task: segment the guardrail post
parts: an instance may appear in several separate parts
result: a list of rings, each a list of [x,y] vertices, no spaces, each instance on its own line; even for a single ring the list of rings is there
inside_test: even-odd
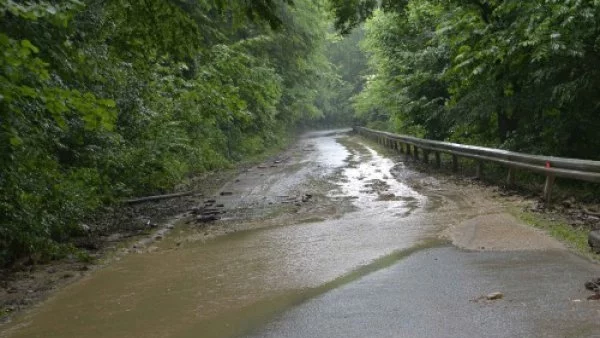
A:
[[[423,149],[423,162],[424,164],[428,164],[429,162],[429,157],[430,151],[426,149]]]
[[[417,145],[413,146],[413,156],[416,161],[418,161],[420,157],[419,154],[419,150],[417,146],[415,146]]]
[[[555,176],[551,174],[547,174],[545,183],[544,187],[544,191],[543,193],[544,195],[544,199],[547,205],[550,205],[551,201],[551,196],[552,192],[553,184],[555,180]]]
[[[452,157],[452,172],[458,172],[458,156],[453,154]]]
[[[440,169],[439,168],[441,167],[441,158],[440,153],[436,151],[435,154],[436,168]]]
[[[399,153],[403,154],[404,152],[403,145],[399,140],[398,143],[398,149]]]
[[[508,170],[507,179],[507,186],[514,186],[515,180],[515,176],[514,170],[513,168],[509,168]]]
[[[477,179],[481,179],[482,178],[483,170],[483,163],[482,161],[478,161],[477,163],[476,170],[476,177]]]

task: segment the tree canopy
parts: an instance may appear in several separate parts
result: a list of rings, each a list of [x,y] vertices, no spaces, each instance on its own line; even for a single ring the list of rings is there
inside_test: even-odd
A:
[[[495,146],[534,153],[598,159],[599,142],[595,135],[600,123],[598,87],[600,3],[585,1],[450,0],[408,1],[394,1],[376,11],[366,23],[366,36],[363,47],[370,60],[370,73],[366,89],[355,98],[355,107],[365,123],[382,126],[393,125],[395,130],[432,138]],[[346,15],[337,20],[353,27],[355,19]]]

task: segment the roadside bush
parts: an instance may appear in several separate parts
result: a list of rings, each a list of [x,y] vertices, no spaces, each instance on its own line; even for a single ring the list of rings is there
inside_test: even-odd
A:
[[[26,256],[41,262],[72,251],[71,238],[81,233],[80,223],[84,215],[124,197],[166,192],[191,175],[228,166],[280,144],[284,134],[302,120],[322,115],[316,105],[320,76],[335,77],[323,54],[328,20],[316,1],[296,0],[294,6],[268,0],[269,6],[256,2],[129,0],[120,1],[80,0],[20,2],[0,0],[0,268]]]

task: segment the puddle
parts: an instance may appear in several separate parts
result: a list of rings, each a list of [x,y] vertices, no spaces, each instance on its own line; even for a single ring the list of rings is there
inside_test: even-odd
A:
[[[316,147],[315,147],[318,153],[317,162],[323,167],[330,168],[330,169],[342,167],[346,164],[346,159],[350,154],[348,150],[340,145],[337,140],[340,136],[335,137],[321,137],[317,139],[313,139],[312,141],[315,142]]]
[[[59,292],[40,307],[17,319],[11,328],[0,335],[4,337],[198,337],[220,337],[243,332],[244,328],[254,327],[271,314],[391,263],[433,236],[439,226],[419,216],[417,211],[427,204],[427,198],[394,178],[392,173],[395,163],[363,144],[346,145],[346,137],[335,134],[316,135],[300,144],[303,155],[290,164],[299,168],[292,174],[285,171],[267,178],[258,174],[246,177],[249,182],[232,192],[242,195],[237,200],[259,204],[266,196],[289,195],[296,184],[322,168],[335,175],[338,188],[330,193],[330,198],[349,198],[357,210],[331,220],[321,215],[305,216],[287,224],[239,232],[206,241],[194,240],[182,244],[175,239],[187,236],[184,230],[176,230],[151,253],[132,254]],[[251,180],[263,179],[253,186]],[[225,201],[233,205],[234,199]]]
[[[427,198],[403,183],[397,180],[392,173],[392,170],[399,170],[398,165],[388,158],[382,156],[365,144],[355,144],[353,154],[347,158],[349,165],[343,169],[339,193],[332,196],[349,196],[354,197],[354,203],[361,211],[361,217],[379,215],[388,216],[393,223],[393,218],[399,215],[407,216],[427,202]]]

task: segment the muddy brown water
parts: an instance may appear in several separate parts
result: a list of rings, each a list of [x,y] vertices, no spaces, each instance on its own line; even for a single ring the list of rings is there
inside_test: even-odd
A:
[[[393,263],[411,252],[435,243],[438,234],[445,226],[493,208],[481,201],[470,200],[442,190],[435,180],[410,171],[400,162],[384,156],[362,141],[339,132],[307,134],[277,165],[251,170],[225,186],[233,195],[222,199],[232,218],[212,226],[217,232],[230,226],[240,231],[218,236],[179,225],[151,250],[130,254],[57,293],[51,298],[4,327],[1,337],[220,337],[237,336],[259,325],[280,311]],[[324,198],[312,208],[295,210],[296,215],[283,217],[273,212],[283,196],[300,196],[321,189]],[[331,215],[338,201],[351,201],[353,211]],[[263,218],[270,226],[260,226]],[[402,183],[411,179],[417,184]],[[251,210],[245,214],[239,210]]]

